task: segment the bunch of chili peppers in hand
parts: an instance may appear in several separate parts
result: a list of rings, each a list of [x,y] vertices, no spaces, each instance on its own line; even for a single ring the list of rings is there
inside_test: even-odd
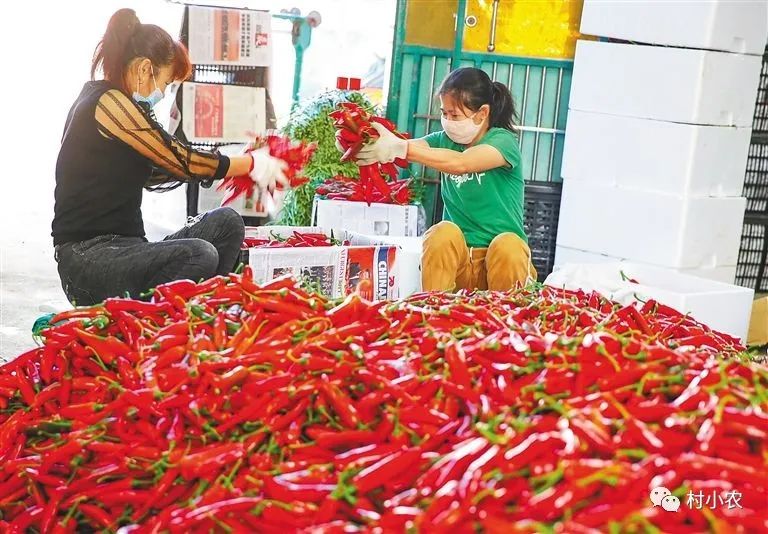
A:
[[[405,205],[412,203],[414,194],[411,189],[411,180],[397,180],[386,183],[388,194],[384,195],[380,189],[374,189],[367,198],[365,186],[360,180],[341,176],[337,176],[325,181],[316,188],[316,194],[330,200],[341,200],[359,202],[368,201],[378,203]]]
[[[736,342],[657,302],[623,307],[592,294],[547,288],[501,293],[420,294],[398,302],[368,303],[353,294],[340,303],[309,294],[288,278],[257,287],[247,266],[244,273],[197,282],[183,280],[156,287],[149,302],[118,298],[60,314],[44,332],[45,344],[0,368],[0,532],[68,532],[126,528],[125,532],[427,532],[431,533],[582,532],[765,532],[768,527],[768,369],[745,360]],[[656,486],[665,486],[684,502],[676,514],[653,506],[648,494]],[[690,506],[687,495],[715,496],[716,506]]]
[[[290,188],[296,188],[310,181],[302,173],[317,148],[316,143],[307,143],[303,141],[295,142],[285,136],[270,134],[264,136],[258,136],[253,143],[246,148],[246,153],[268,146],[270,155],[285,162],[287,166],[283,172]],[[216,189],[220,191],[227,191],[221,203],[224,207],[243,195],[247,198],[252,198],[257,187],[250,175],[244,175],[224,178]],[[283,188],[278,184],[277,189]]]
[[[345,245],[349,242],[343,242],[325,234],[321,233],[306,233],[295,231],[285,239],[281,237],[273,234],[270,238],[245,237],[241,248],[245,249],[250,248],[284,248],[307,247],[324,247]]]
[[[374,122],[379,123],[398,136],[404,139],[408,138],[407,134],[398,132],[394,123],[385,118],[376,116],[368,112],[356,103],[347,102],[341,104],[338,109],[330,113],[337,131],[336,137],[339,144],[344,150],[341,162],[352,160],[367,142],[375,140],[379,135],[370,123]],[[394,190],[387,182],[387,177],[397,181],[399,174],[397,167],[407,168],[407,161],[399,158],[393,162],[387,163],[376,163],[359,167],[360,175],[360,183],[363,200],[369,204],[375,201],[374,191],[378,192],[381,199],[392,199],[401,189]],[[400,203],[406,196],[403,192],[395,203]]]

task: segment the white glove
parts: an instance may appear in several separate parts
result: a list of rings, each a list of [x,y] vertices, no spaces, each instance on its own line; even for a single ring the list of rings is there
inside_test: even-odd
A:
[[[253,169],[250,173],[250,176],[260,189],[272,192],[278,184],[288,188],[289,182],[284,173],[287,168],[287,163],[270,155],[268,147],[263,147],[249,153],[253,159]]]
[[[360,151],[356,157],[358,166],[368,165],[376,163],[389,163],[398,158],[406,159],[408,149],[408,141],[398,137],[381,124],[374,122],[371,126],[376,129],[379,134],[379,138],[373,142],[365,145]]]

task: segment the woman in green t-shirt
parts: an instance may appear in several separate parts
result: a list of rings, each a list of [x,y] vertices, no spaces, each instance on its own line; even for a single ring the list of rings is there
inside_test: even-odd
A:
[[[402,158],[439,170],[442,177],[443,221],[431,227],[425,235],[422,260],[423,290],[487,289],[494,290],[508,290],[536,278],[523,225],[524,184],[518,138],[514,124],[515,112],[512,95],[502,83],[492,81],[483,70],[472,68],[461,68],[450,73],[439,88],[443,130],[419,139],[405,140],[399,138],[380,125],[373,123],[380,136],[375,142],[365,146],[358,156],[358,164],[362,165]]]

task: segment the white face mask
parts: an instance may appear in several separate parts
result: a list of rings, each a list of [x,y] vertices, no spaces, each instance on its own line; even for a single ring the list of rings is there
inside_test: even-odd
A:
[[[460,120],[449,120],[445,117],[441,117],[441,124],[447,136],[457,144],[466,145],[472,142],[478,134],[482,126],[482,122],[476,125],[471,118],[476,114],[471,115],[473,116]]]

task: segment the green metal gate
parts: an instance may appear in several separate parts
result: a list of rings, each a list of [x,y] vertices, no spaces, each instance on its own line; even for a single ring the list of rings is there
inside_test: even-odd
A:
[[[521,145],[524,176],[530,182],[559,182],[573,61],[508,56],[491,53],[469,52],[462,50],[463,23],[457,23],[454,50],[448,50],[404,43],[406,0],[399,0],[387,112],[388,117],[397,123],[399,129],[409,132],[415,138],[440,130],[439,101],[434,97],[439,85],[455,64],[458,67],[470,66],[482,69],[494,80],[502,82],[510,88],[520,117]],[[423,177],[426,189],[424,201],[428,221],[433,221],[435,209],[440,207],[438,196],[439,172],[414,164],[411,168],[412,175]],[[466,0],[457,0],[457,21],[463,21],[466,8]]]

